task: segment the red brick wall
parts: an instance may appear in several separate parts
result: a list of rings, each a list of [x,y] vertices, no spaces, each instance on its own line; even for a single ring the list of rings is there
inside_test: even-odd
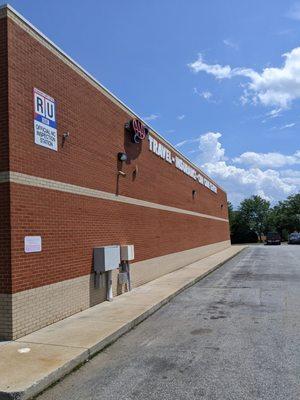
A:
[[[0,293],[11,293],[11,261],[10,254],[11,250],[10,243],[10,206],[9,187],[9,183],[2,183],[0,186]]]
[[[51,52],[11,21],[9,21],[10,77],[10,120],[11,166],[12,170],[46,178],[111,192],[117,192],[117,153],[125,148],[134,156],[137,148],[124,133],[124,124],[130,119],[129,115],[59,59]],[[206,213],[226,217],[226,206],[222,211],[221,204],[226,204],[226,196],[220,189],[218,196],[193,180],[148,150],[148,143],[146,140],[142,145],[141,153],[124,169],[128,176],[119,180],[119,194]],[[57,116],[60,139],[59,151],[55,152],[35,145],[33,141],[33,98],[32,91],[35,86],[57,100]],[[70,131],[70,137],[62,149],[61,145],[61,136],[65,131]],[[137,178],[133,180],[132,173],[136,165],[140,168]],[[197,189],[198,194],[195,200],[192,199],[192,189]]]
[[[8,164],[8,96],[7,63],[7,32],[6,28],[7,22],[5,19],[0,19],[0,173],[9,169]],[[10,258],[10,223],[9,192],[9,184],[0,184],[0,293],[8,293],[11,289]]]
[[[7,48],[7,19],[0,19],[0,172],[8,170],[8,129],[8,77],[7,73],[8,69]]]
[[[220,221],[202,218],[154,209],[70,194],[51,190],[11,184],[12,202],[12,254],[13,276],[13,291],[19,291],[68,279],[92,273],[92,257],[93,247],[104,245],[122,243],[135,243],[135,262],[212,243],[228,240],[227,223]],[[42,235],[42,253],[24,254],[24,235]]]
[[[227,218],[226,194],[218,188],[218,195],[212,192],[149,151],[147,140],[140,147],[132,144],[124,131],[124,124],[130,119],[130,115],[119,107],[10,19],[8,23],[9,63],[10,170],[18,172],[124,195],[145,200]],[[135,244],[137,261],[229,239],[228,223],[224,222],[85,197],[11,184],[13,292],[19,291],[90,273],[92,269],[92,250],[95,245],[130,242]],[[59,140],[59,151],[55,152],[33,144],[33,90],[34,86],[56,99]],[[39,254],[24,254],[24,235],[41,235],[43,239],[43,251]],[[117,180],[117,152],[125,150],[130,156],[130,162],[123,167],[127,177]],[[62,148],[62,133],[70,131],[70,137]],[[138,174],[134,180],[133,171],[138,166]],[[192,198],[192,189],[197,189],[196,197]]]

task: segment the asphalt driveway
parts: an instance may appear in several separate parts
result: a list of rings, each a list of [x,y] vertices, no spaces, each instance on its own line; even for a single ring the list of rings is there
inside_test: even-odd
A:
[[[174,400],[181,399],[234,400],[263,399],[282,400],[299,400],[300,396],[300,246],[251,246],[221,268],[178,296],[152,316],[62,381],[39,396],[39,400],[97,400],[145,400]]]

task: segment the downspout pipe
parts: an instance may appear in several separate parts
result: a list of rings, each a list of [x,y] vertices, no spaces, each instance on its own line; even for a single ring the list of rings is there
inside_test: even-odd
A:
[[[113,301],[113,297],[112,282],[112,272],[113,271],[109,270],[106,275],[107,275],[107,288],[106,297],[107,301]]]

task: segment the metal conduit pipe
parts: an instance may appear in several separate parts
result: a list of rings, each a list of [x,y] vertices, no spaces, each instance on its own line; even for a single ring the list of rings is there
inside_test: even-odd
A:
[[[112,272],[110,269],[106,274],[107,278],[106,293],[106,297],[107,301],[112,301],[113,299],[112,279]]]
[[[128,291],[131,291],[131,281],[130,268],[130,264],[128,260],[126,263],[127,274],[128,278]]]

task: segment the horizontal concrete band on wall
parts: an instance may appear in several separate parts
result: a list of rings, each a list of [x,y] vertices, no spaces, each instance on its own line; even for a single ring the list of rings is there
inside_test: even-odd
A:
[[[61,282],[32,289],[13,294],[0,294],[0,338],[9,339],[15,339],[95,305],[100,303],[105,300],[106,289],[105,282],[97,284],[93,274],[89,274],[78,278],[65,280]],[[230,246],[230,240],[162,256],[131,264],[132,287],[136,287],[189,264],[225,249]],[[113,273],[113,286],[115,295],[121,294],[117,278],[118,272],[116,269]]]
[[[152,208],[172,212],[190,215],[192,216],[211,219],[226,222],[229,220],[211,215],[196,212],[188,210],[147,201],[130,197],[124,196],[80,186],[65,183],[20,173],[11,171],[0,173],[0,183],[5,183],[10,182],[23,185],[42,188],[91,197],[139,206]]]

